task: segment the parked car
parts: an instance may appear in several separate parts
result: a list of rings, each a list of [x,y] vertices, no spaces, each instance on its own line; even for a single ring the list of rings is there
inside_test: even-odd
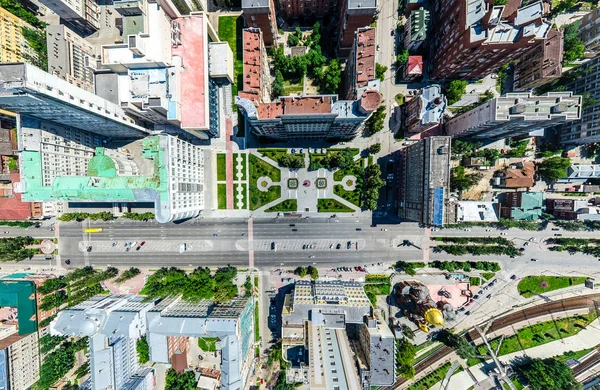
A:
[[[513,275],[509,278],[512,280],[516,280],[517,276],[516,278],[516,275]]]

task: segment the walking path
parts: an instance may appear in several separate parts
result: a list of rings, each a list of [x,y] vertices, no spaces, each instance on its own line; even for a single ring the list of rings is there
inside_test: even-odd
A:
[[[233,183],[234,179],[233,174],[233,147],[231,139],[232,133],[233,128],[231,118],[225,118],[226,126],[226,171],[227,205],[227,209],[234,209],[234,192]]]

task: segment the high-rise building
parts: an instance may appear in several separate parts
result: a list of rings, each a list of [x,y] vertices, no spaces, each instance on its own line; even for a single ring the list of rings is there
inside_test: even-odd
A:
[[[336,11],[337,1],[321,0],[310,1],[300,0],[278,0],[278,6],[280,11],[285,19],[308,19],[318,17],[332,16]]]
[[[150,390],[154,388],[153,369],[141,368],[136,351],[136,341],[146,334],[146,314],[153,307],[155,303],[146,303],[143,297],[131,295],[111,295],[109,296],[96,296],[80,304],[61,311],[58,316],[50,325],[50,334],[57,335],[84,337],[89,337],[90,369],[91,376],[89,387],[93,390],[119,389],[136,390]]]
[[[372,23],[373,18],[377,11],[377,0],[339,0],[338,7],[339,17],[338,26],[338,51],[339,55],[344,56],[348,55],[354,43],[356,30],[362,27],[368,26]],[[331,3],[335,5],[336,1],[321,0],[326,4]]]
[[[366,90],[358,100],[338,100],[337,95],[321,95],[294,97],[280,97],[274,102],[257,104],[245,98],[236,97],[236,102],[245,114],[247,124],[256,136],[282,140],[307,139],[352,139],[358,134],[366,119],[378,108],[381,101],[381,96],[377,90]]]
[[[418,222],[423,225],[434,226],[443,226],[448,222],[445,208],[449,190],[450,174],[450,144],[451,138],[446,136],[433,136],[410,145],[401,152],[402,168],[400,176],[399,197],[399,216],[405,219]]]
[[[68,81],[70,83],[89,92],[94,92],[94,85],[95,51],[94,47],[79,35],[64,25],[49,25],[46,29],[48,52],[48,72]]]
[[[83,130],[103,136],[115,138],[137,138],[148,134],[149,130],[138,124],[123,111],[119,106],[91,93],[79,88],[56,76],[51,75],[31,65],[23,63],[0,64],[0,108],[19,114],[23,117],[28,116],[41,120],[45,120],[71,128]]]
[[[150,361],[169,364],[169,337],[173,336],[192,337],[215,337],[219,339],[217,348],[220,350],[221,390],[234,390],[243,389],[250,374],[254,355],[253,341],[254,335],[254,303],[252,299],[236,298],[228,303],[217,304],[210,301],[203,301],[196,303],[186,302],[178,298],[169,298],[160,302],[146,313],[147,322],[148,340],[150,351]]]
[[[405,127],[409,137],[419,133],[423,137],[434,135],[439,135],[439,127],[441,123],[444,111],[447,105],[447,99],[442,93],[441,85],[430,85],[422,89],[417,96],[413,97],[405,103],[404,107]]]
[[[445,126],[446,134],[452,137],[467,137],[480,140],[490,140],[521,136],[526,134],[570,121],[581,119],[582,103],[582,97],[571,92],[551,92],[541,96],[535,96],[528,92],[510,93],[493,99],[449,120]]]
[[[513,90],[518,91],[538,87],[558,78],[562,75],[563,45],[563,34],[562,30],[552,27],[543,43],[537,46],[522,56],[514,68],[514,85]]]
[[[395,378],[394,362],[395,350],[395,339],[387,326],[373,318],[371,304],[360,283],[344,281],[306,281],[300,280],[295,283],[293,291],[285,296],[282,314],[282,340],[284,358],[295,356],[290,362],[292,367],[286,371],[288,383],[301,381],[312,389],[363,389],[372,386],[382,386],[394,384]],[[288,349],[293,350],[293,354],[286,353]],[[298,353],[299,349],[307,353]]]
[[[42,4],[49,8],[61,17],[61,18],[70,23],[84,34],[90,34],[98,30],[100,26],[99,21],[99,8],[96,0],[40,0]]]
[[[21,62],[27,62],[37,60],[37,55],[25,37],[23,31],[25,29],[34,30],[36,29],[20,18],[14,15],[5,9],[0,7],[0,31],[3,31],[0,35],[0,63]]]
[[[269,47],[277,43],[277,36],[278,32],[275,9],[274,0],[242,0],[242,6],[244,19],[247,27],[252,28],[257,28],[261,30],[265,45]]]
[[[495,71],[501,66],[517,58],[543,42],[551,28],[550,24],[542,20],[543,7],[541,1],[519,8],[520,2],[511,0],[504,5],[492,6],[487,0],[442,0],[436,2],[432,11],[435,48],[433,52],[431,77],[437,79],[450,79],[454,78],[469,79],[482,78]]]
[[[598,54],[600,54],[600,8],[596,8],[585,15],[580,21],[581,25],[579,31],[586,50],[586,56],[593,57]]]
[[[600,55],[572,70],[568,73],[570,81],[565,85],[566,89],[580,95],[588,94],[591,104],[586,105],[581,114],[581,121],[575,121],[559,126],[559,131],[561,143],[565,144],[578,145],[596,142],[600,142],[600,84],[598,80],[600,77]]]
[[[427,37],[430,21],[430,13],[424,8],[422,7],[418,9],[411,11],[405,26],[405,34],[404,45],[405,49],[412,51],[416,50],[420,47]]]

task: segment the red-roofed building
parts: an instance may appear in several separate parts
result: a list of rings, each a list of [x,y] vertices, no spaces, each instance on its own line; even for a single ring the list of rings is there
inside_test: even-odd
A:
[[[10,177],[10,182],[0,182],[0,220],[27,220],[33,218],[42,218],[42,204],[38,202],[22,202],[21,198],[21,194],[13,190],[14,183],[20,182],[19,173],[17,172],[11,172]]]
[[[352,48],[349,55],[345,71],[345,94],[346,99],[357,99],[357,90],[368,86],[370,82],[376,80],[375,73],[375,55],[376,49],[375,32],[375,28],[368,27],[356,29],[354,46]]]
[[[404,67],[403,78],[404,81],[411,81],[416,80],[421,78],[423,73],[423,61],[422,56],[409,56],[408,60]]]
[[[277,23],[275,17],[276,16],[274,1],[272,0],[242,0],[242,4],[243,14],[247,27],[260,29],[263,34],[264,44],[269,47],[277,43]]]
[[[243,30],[243,81],[242,92],[238,93],[239,96],[259,103],[270,100],[271,86],[268,58],[261,30],[257,28],[249,28]]]

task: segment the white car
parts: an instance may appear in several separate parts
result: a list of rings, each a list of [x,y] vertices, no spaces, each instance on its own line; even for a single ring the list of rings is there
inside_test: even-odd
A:
[[[182,253],[186,251],[187,249],[187,245],[188,244],[184,243],[180,245],[179,249],[179,253]]]
[[[138,244],[137,243],[136,241],[133,241],[130,246],[134,247]]]

